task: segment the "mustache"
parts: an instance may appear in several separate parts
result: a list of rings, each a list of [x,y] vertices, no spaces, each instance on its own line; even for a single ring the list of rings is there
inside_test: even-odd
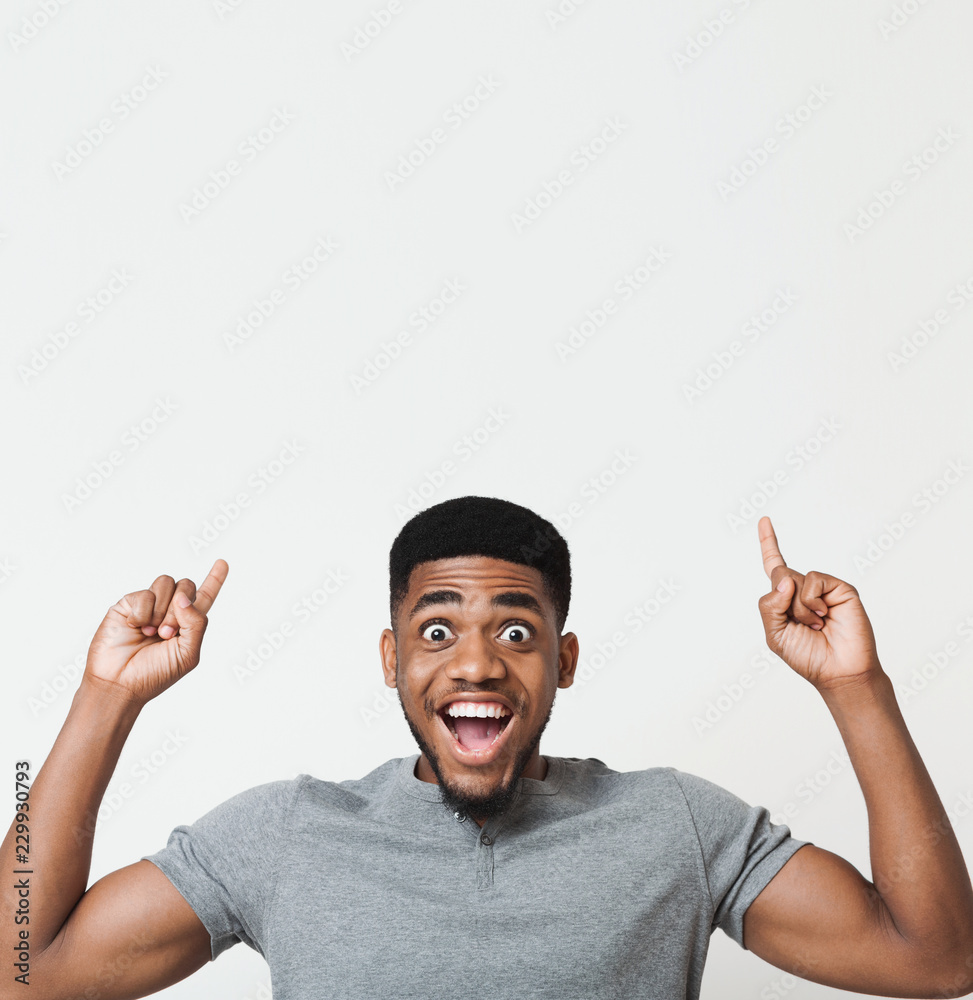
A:
[[[517,714],[523,714],[523,707],[522,700],[506,690],[498,684],[488,683],[477,685],[466,683],[454,686],[450,690],[439,695],[435,700],[431,698],[425,699],[425,708],[428,715],[436,714],[436,704],[457,695],[470,694],[493,694],[501,696],[512,705]]]

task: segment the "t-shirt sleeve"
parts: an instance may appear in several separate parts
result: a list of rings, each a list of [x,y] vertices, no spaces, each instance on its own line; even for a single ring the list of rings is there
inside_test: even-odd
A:
[[[242,941],[263,955],[261,946],[281,864],[288,820],[303,783],[302,777],[272,782],[250,788],[221,803],[191,824],[174,827],[163,850],[141,857],[160,868],[197,914],[211,936],[211,961],[230,946]]]
[[[747,908],[796,851],[811,842],[792,837],[788,825],[771,823],[768,810],[760,806],[751,806],[735,795],[712,782],[672,768],[672,774],[682,791],[689,809],[699,842],[706,882],[714,910],[712,928],[719,927],[744,949],[743,920]]]

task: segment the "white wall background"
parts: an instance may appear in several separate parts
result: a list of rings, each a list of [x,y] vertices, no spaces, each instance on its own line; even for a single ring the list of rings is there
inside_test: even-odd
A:
[[[973,314],[971,8],[961,1],[587,3],[547,0],[470,5],[404,0],[376,33],[375,3],[174,2],[153,7],[104,1],[17,0],[4,8],[0,313],[5,357],[2,561],[4,762],[30,757],[36,773],[62,725],[91,637],[109,605],[163,573],[201,580],[218,556],[230,564],[196,671],[144,710],[121,760],[97,829],[91,881],[164,845],[169,831],[246,787],[303,772],[340,781],[415,749],[400,711],[381,681],[377,637],[387,622],[387,551],[408,509],[471,493],[507,497],[561,522],[572,552],[576,586],[567,627],[579,634],[588,681],[560,693],[543,752],[600,758],[618,770],[669,764],[704,776],[778,815],[789,806],[793,833],[845,857],[870,876],[865,805],[830,714],[811,686],[766,650],[756,601],[770,587],[761,567],[755,522],[769,512],[790,565],[834,573],[858,586],[909,725],[968,857],[973,856],[968,729],[973,638],[969,329]],[[791,978],[714,934],[703,996],[822,998],[847,994]],[[241,946],[163,995],[174,998],[267,996],[267,966]],[[409,321],[451,279],[464,289],[425,331]],[[349,580],[303,621],[292,610],[334,571]],[[557,348],[609,297],[617,308],[566,357]],[[615,288],[656,250],[668,258],[631,296]],[[464,119],[451,112],[483,79],[493,83]],[[268,657],[264,638],[285,623],[295,634]],[[647,604],[664,580],[679,588],[664,608]],[[160,763],[146,781],[132,773],[153,752]],[[625,645],[598,659],[598,647],[620,630]],[[638,632],[631,613],[639,604],[657,611]],[[410,152],[418,164],[406,178],[394,172]],[[591,144],[614,121],[615,141]],[[412,338],[386,363],[401,330]],[[252,653],[260,669],[234,675]],[[249,505],[222,516],[242,492]]]

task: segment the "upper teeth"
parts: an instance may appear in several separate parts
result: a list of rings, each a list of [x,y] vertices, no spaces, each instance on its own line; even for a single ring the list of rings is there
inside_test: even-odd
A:
[[[447,707],[447,714],[454,717],[462,716],[471,717],[502,717],[510,714],[510,710],[501,704],[494,703],[454,702]]]

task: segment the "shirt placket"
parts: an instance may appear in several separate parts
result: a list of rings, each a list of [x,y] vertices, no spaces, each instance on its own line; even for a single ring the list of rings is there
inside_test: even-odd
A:
[[[476,889],[492,889],[494,872],[494,845],[501,824],[499,820],[495,818],[487,819],[482,828],[478,828],[474,821],[458,814],[454,814],[455,818],[467,828],[469,834],[474,840],[474,857],[475,863],[474,876]]]

